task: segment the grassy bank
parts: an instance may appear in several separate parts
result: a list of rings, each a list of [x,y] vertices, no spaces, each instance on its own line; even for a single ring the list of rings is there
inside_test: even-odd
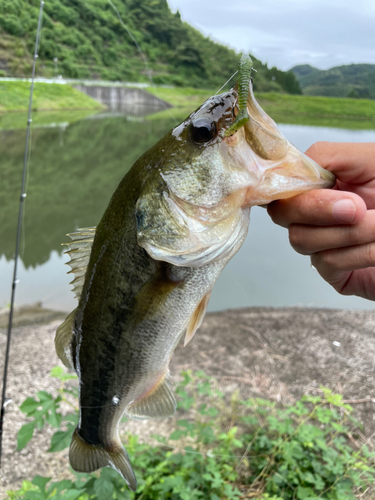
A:
[[[285,112],[291,113],[297,115],[303,115],[319,117],[340,117],[352,119],[360,119],[375,120],[375,100],[311,96],[294,96],[285,94],[267,93],[258,93],[256,96],[258,101],[265,110],[270,114],[277,114]]]
[[[375,128],[375,100],[342,98],[292,95],[273,93],[256,93],[256,98],[263,109],[279,123],[291,123],[359,129],[370,129]],[[176,108],[172,112],[178,119],[182,119],[201,104],[206,99],[217,90],[200,90],[189,88],[148,88],[149,92],[170,103]],[[156,118],[171,112],[167,110],[153,116]]]
[[[32,115],[32,122],[33,128],[48,127],[60,126],[63,127],[68,124],[70,124],[101,112],[101,108],[97,110],[88,109],[78,110],[66,110],[48,111],[34,112]],[[25,112],[14,112],[0,113],[0,131],[7,130],[13,130],[26,129],[28,113],[24,111]]]
[[[256,93],[257,100],[264,110],[279,123],[301,124],[356,129],[375,129],[375,100],[342,98],[292,95],[273,93]],[[47,110],[54,112],[65,110],[99,110],[103,108],[99,103],[82,93],[67,85],[36,83],[33,104],[33,109],[38,111]],[[150,116],[150,119],[173,118],[176,122],[182,120],[198,107],[209,97],[215,93],[216,89],[211,90],[179,87],[171,88],[156,87],[147,89],[147,91],[171,104],[174,108]],[[28,107],[30,83],[26,82],[0,82],[0,111],[26,111]],[[14,124],[2,123],[0,118],[0,129],[19,128]],[[3,120],[8,115],[2,115]]]
[[[34,87],[33,110],[41,111],[46,110],[53,111],[64,110],[91,109],[101,109],[104,107],[93,99],[68,85],[41,83],[37,82]],[[0,82],[0,112],[19,111],[27,111],[29,106],[30,90],[31,83],[27,82],[20,82]]]
[[[165,101],[177,108],[186,110],[193,110],[202,104],[205,100],[216,92],[216,90],[204,89],[199,89],[187,87],[176,87],[172,88],[156,87],[148,87],[146,91]]]

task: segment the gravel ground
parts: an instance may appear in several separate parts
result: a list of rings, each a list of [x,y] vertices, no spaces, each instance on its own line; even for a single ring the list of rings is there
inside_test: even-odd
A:
[[[363,432],[370,445],[374,445],[375,421],[375,373],[374,369],[375,351],[375,311],[346,311],[323,309],[285,308],[281,309],[263,308],[249,308],[208,314],[192,342],[187,347],[177,346],[171,365],[171,374],[175,379],[182,369],[201,369],[218,379],[223,390],[230,393],[239,388],[242,397],[257,396],[273,399],[288,403],[306,393],[317,393],[319,386],[323,385],[343,394],[345,399],[352,401],[357,416],[364,426]],[[37,474],[58,479],[69,476],[67,450],[52,454],[47,453],[50,437],[47,430],[39,431],[26,448],[20,452],[16,452],[16,434],[26,420],[18,408],[25,398],[42,390],[57,393],[59,381],[48,376],[51,368],[60,364],[54,351],[54,335],[56,328],[61,322],[61,313],[45,311],[37,307],[33,314],[26,310],[20,310],[16,316],[16,326],[13,332],[7,394],[13,401],[7,408],[4,427],[2,467],[0,479],[0,498],[6,498],[6,490],[18,488],[23,479],[30,479]],[[157,428],[158,434],[169,433],[173,424],[173,418],[164,421],[134,422],[126,429],[138,434],[146,441]],[[4,328],[0,333],[0,352],[5,352],[6,337]],[[375,499],[375,494],[369,491],[364,498],[369,500]]]

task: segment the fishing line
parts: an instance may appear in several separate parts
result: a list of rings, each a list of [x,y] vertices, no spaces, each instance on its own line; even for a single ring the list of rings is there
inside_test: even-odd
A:
[[[152,78],[150,69],[149,68],[146,56],[145,55],[134,36],[124,23],[118,10],[111,0],[108,0],[108,2],[112,7],[115,11],[120,22],[122,26],[128,34],[130,38],[131,38],[142,58],[144,62],[146,69],[148,78],[149,78],[152,85],[155,85]]]
[[[193,450],[186,450],[186,448],[182,448],[170,445],[166,443],[161,443],[157,440],[154,444],[154,446],[157,446],[161,448],[166,447],[172,450],[173,450],[186,453],[186,454],[190,454],[202,456],[210,458],[210,457],[231,458],[237,458],[242,459],[246,458],[243,453],[239,455],[229,454],[219,454],[213,453],[210,451],[205,452],[207,453],[200,452]]]
[[[157,87],[152,77],[152,71],[149,67],[148,63],[147,58],[144,52],[141,48],[136,39],[132,33],[123,21],[121,16],[117,8],[113,3],[112,0],[108,0],[108,2],[112,7],[115,11],[120,22],[120,23],[131,39],[135,45],[137,49],[143,60],[146,69],[147,75],[152,87],[155,91],[156,96],[161,100],[164,106],[165,102],[158,96]],[[171,111],[169,107],[166,107],[171,117],[177,122],[176,118]]]
[[[6,388],[8,371],[10,347],[14,309],[14,305],[16,286],[19,280],[17,278],[17,267],[19,255],[21,234],[23,215],[24,204],[26,196],[26,176],[29,151],[30,130],[30,126],[32,122],[31,116],[34,86],[36,63],[38,56],[38,52],[39,40],[42,23],[44,0],[41,0],[37,29],[35,45],[30,94],[25,148],[23,169],[21,191],[17,229],[13,277],[11,296],[6,349],[4,367],[1,405],[0,418],[0,466],[1,468],[2,445],[3,428],[5,409],[10,400],[6,396]]]
[[[238,69],[236,72],[232,74],[232,76],[221,86],[223,87],[220,87],[214,95],[215,96],[232,80],[232,78],[236,76],[238,72]]]

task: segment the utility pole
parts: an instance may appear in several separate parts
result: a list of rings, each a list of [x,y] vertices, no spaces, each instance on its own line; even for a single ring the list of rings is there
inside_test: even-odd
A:
[[[57,79],[58,75],[58,58],[56,57],[54,57],[54,63],[55,75],[55,79]]]

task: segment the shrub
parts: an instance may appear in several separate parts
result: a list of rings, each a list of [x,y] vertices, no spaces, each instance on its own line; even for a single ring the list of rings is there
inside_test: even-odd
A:
[[[51,482],[51,478],[37,476],[31,481],[24,481],[21,490],[8,492],[9,499],[42,500],[136,499],[151,500],[168,499],[172,500],[205,499],[209,500],[251,498],[279,500],[306,499],[355,500],[354,492],[363,491],[374,479],[374,454],[365,446],[356,446],[354,438],[358,424],[351,415],[353,408],[343,403],[342,397],[322,388],[322,396],[305,396],[292,406],[280,407],[273,402],[260,399],[240,400],[237,393],[228,401],[218,389],[216,381],[202,373],[183,372],[183,379],[176,388],[180,418],[169,439],[155,435],[156,445],[140,443],[137,437],[128,434],[126,446],[138,478],[139,487],[136,493],[130,492],[116,471],[108,468],[92,474],[75,474],[75,479]],[[67,447],[78,418],[76,403],[77,389],[66,383],[73,377],[57,367],[52,370],[52,376],[61,379],[61,388],[57,397],[40,390],[35,398],[28,397],[20,408],[31,420],[20,429],[18,436],[18,449],[22,449],[31,439],[35,429],[48,425],[57,429],[51,439],[50,452],[59,451]],[[72,412],[64,416],[60,413],[60,405],[63,401],[70,405]]]
[[[24,30],[21,22],[17,16],[13,15],[8,15],[4,16],[0,16],[0,24],[6,32],[17,37],[19,37],[23,35],[24,34]]]

